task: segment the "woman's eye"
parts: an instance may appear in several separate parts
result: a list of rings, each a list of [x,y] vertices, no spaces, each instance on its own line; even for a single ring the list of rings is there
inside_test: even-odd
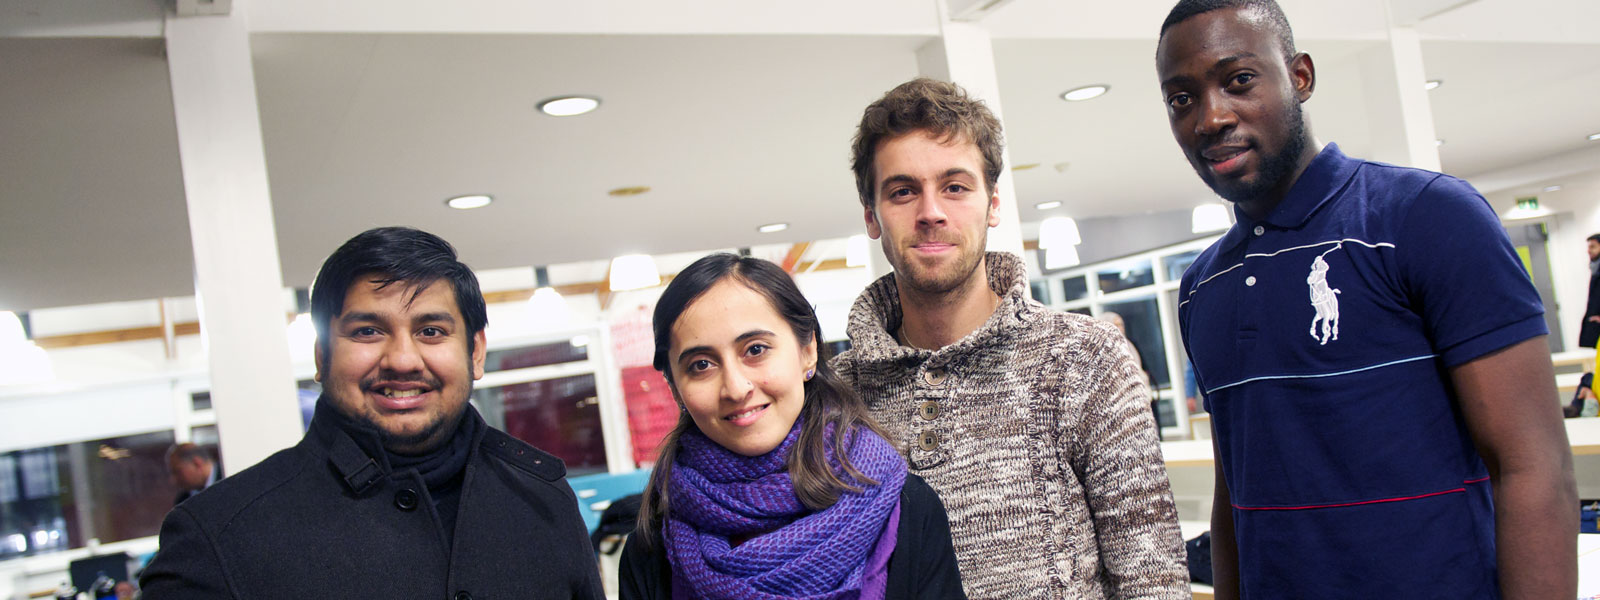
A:
[[[763,354],[770,350],[770,347],[764,344],[755,344],[747,349],[747,354],[754,356],[758,356]]]
[[[690,362],[688,366],[688,372],[693,373],[699,373],[711,368],[711,364],[709,360],[701,359]]]

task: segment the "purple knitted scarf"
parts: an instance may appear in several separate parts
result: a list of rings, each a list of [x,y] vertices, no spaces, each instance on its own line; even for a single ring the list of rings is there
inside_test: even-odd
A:
[[[675,588],[685,589],[698,599],[770,599],[785,598],[852,599],[859,596],[863,569],[898,500],[908,468],[886,439],[860,428],[847,449],[852,466],[880,484],[866,487],[859,493],[842,492],[833,506],[813,513],[796,497],[785,460],[800,435],[799,419],[783,442],[771,452],[758,457],[745,457],[727,450],[694,429],[686,430],[667,486],[671,502],[665,530],[665,543],[672,567]],[[847,481],[851,481],[829,451],[829,465]],[[830,449],[835,441],[832,425],[826,430],[826,444]],[[742,544],[730,549],[730,537],[751,537]]]

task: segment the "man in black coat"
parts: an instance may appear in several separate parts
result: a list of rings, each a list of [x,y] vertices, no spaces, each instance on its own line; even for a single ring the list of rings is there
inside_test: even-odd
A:
[[[1587,237],[1587,249],[1591,274],[1587,305],[1580,331],[1579,347],[1594,348],[1600,339],[1600,233]]]
[[[601,598],[598,570],[562,461],[487,425],[468,402],[473,382],[484,374],[486,310],[476,279],[444,239],[410,228],[379,228],[353,237],[324,262],[313,289],[312,313],[319,335],[316,349],[317,379],[325,386],[308,432],[299,444],[222,481],[173,509],[162,525],[159,551],[141,578],[144,597],[156,600],[171,598]]]

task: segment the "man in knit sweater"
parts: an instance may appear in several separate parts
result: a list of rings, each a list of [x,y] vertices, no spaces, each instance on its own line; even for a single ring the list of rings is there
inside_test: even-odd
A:
[[[952,84],[919,78],[896,88],[867,108],[854,143],[853,164],[869,236],[879,239],[894,272],[869,285],[852,310],[848,332],[854,347],[836,358],[834,366],[858,390],[913,470],[939,492],[947,510],[964,587],[972,598],[1188,598],[1181,537],[1142,377],[1115,328],[1087,317],[1052,311],[1031,299],[1023,261],[1008,253],[985,253],[987,228],[998,224],[996,185],[1001,167],[1001,127],[988,109]]]

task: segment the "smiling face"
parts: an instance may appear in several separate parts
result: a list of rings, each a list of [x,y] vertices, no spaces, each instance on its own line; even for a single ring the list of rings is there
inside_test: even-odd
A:
[[[672,326],[669,355],[673,391],[701,432],[724,448],[744,456],[760,456],[776,448],[789,433],[805,402],[805,374],[816,367],[817,351],[815,339],[802,344],[768,299],[733,277],[726,277],[689,303]]]
[[[978,278],[980,285],[987,285],[982,268],[988,228],[998,225],[998,192],[986,189],[983,176],[983,158],[977,146],[961,135],[948,139],[920,130],[879,142],[873,162],[875,205],[863,212],[869,237],[879,240],[901,286],[927,294],[942,294],[956,290]]]
[[[1199,177],[1221,197],[1240,204],[1251,215],[1260,219],[1275,206],[1316,153],[1301,112],[1301,103],[1309,99],[1314,87],[1314,70],[1310,57],[1301,53],[1287,60],[1278,35],[1260,12],[1247,7],[1218,9],[1196,15],[1172,27],[1162,36],[1157,49],[1157,66],[1173,135]]]
[[[435,448],[450,436],[464,411],[474,380],[482,377],[485,354],[484,333],[468,334],[451,285],[441,280],[420,290],[402,281],[382,286],[370,276],[361,276],[349,287],[341,312],[331,319],[327,355],[317,347],[318,378],[336,409],[353,419],[367,423],[385,434],[384,446],[394,453],[416,454]],[[469,336],[476,338],[469,352]]]

